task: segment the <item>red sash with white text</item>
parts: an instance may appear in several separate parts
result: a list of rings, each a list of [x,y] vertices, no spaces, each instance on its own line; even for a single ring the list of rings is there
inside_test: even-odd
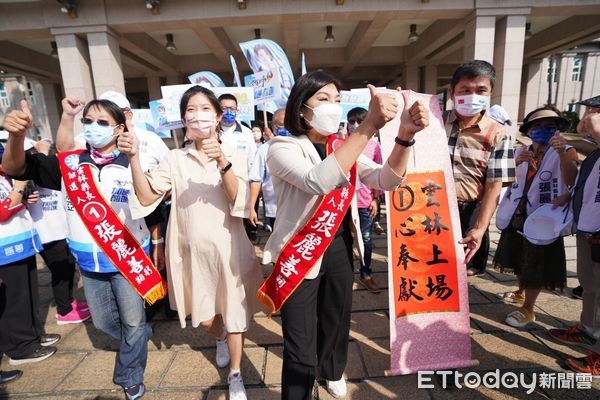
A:
[[[101,193],[95,181],[90,164],[79,165],[79,156],[84,150],[76,151],[58,154],[60,168],[66,191],[73,206],[83,223],[95,242],[106,256],[146,302],[152,304],[166,295],[167,287],[160,274],[135,238],[119,218]]]
[[[283,248],[276,261],[272,272],[259,288],[257,298],[271,310],[269,315],[279,310],[284,303],[300,284],[315,264],[323,255],[332,241],[350,206],[355,190],[357,168],[355,163],[350,170],[350,185],[346,187],[335,190],[324,196],[316,210],[307,222],[288,242]],[[344,141],[331,134],[327,143],[327,156]]]

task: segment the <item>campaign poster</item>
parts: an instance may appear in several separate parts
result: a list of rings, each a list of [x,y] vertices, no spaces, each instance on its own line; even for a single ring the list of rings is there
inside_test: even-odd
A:
[[[276,101],[281,98],[281,88],[279,82],[278,75],[272,71],[264,71],[251,75],[245,76],[245,86],[252,89],[254,92],[254,100],[255,104],[263,104]]]
[[[236,97],[238,104],[238,119],[242,121],[250,121],[254,120],[254,94],[251,88],[243,87],[214,87],[209,89],[218,97],[223,94],[228,93]],[[165,117],[168,123],[179,121],[181,124],[180,105],[180,101],[183,93],[195,85],[189,84],[175,85],[162,86],[161,90],[163,97],[163,101]]]
[[[152,111],[151,109],[132,109],[133,115],[133,123],[134,127],[140,128],[154,133],[158,136],[162,138],[170,138],[171,134],[170,130],[165,130],[157,129],[156,126],[159,126],[155,122]]]

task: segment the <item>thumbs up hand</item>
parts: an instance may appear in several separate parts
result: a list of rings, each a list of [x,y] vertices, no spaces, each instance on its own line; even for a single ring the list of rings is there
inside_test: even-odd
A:
[[[429,111],[421,101],[417,101],[410,105],[409,92],[405,91],[402,94],[404,102],[404,106],[402,112],[400,125],[398,135],[399,138],[405,140],[411,140],[415,134],[425,128],[429,125]],[[398,88],[399,92],[402,88]]]
[[[32,126],[32,114],[29,108],[29,106],[26,100],[21,100],[21,110],[14,110],[9,113],[6,117],[3,124],[4,128],[10,133],[8,134],[19,137],[25,137],[28,129]]]
[[[565,152],[566,142],[565,138],[561,135],[559,131],[556,131],[556,132],[550,141],[550,145],[554,148],[555,152],[560,155],[564,153]]]
[[[121,133],[118,137],[117,142],[117,146],[119,151],[125,154],[130,158],[138,154],[139,148],[139,142],[132,127],[130,127],[130,121],[127,121],[128,130]]]
[[[369,105],[369,110],[364,122],[372,125],[377,130],[381,129],[384,125],[395,117],[397,113],[398,103],[394,95],[390,93],[378,93],[375,87],[371,85],[367,85],[371,94],[371,99]]]

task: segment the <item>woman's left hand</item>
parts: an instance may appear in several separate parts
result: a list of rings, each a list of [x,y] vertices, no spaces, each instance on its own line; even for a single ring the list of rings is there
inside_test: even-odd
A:
[[[399,128],[398,137],[402,139],[407,139],[411,140],[415,134],[425,128],[429,125],[429,111],[422,102],[418,100],[409,106],[409,92],[402,92],[404,103],[404,107],[401,116],[400,126]]]

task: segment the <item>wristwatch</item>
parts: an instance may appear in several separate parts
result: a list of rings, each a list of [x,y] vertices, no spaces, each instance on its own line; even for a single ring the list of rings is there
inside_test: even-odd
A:
[[[414,145],[415,144],[415,140],[413,137],[413,139],[409,141],[403,140],[398,137],[395,137],[395,143],[396,143],[404,147],[410,147]]]
[[[229,161],[227,165],[221,169],[220,167],[219,170],[221,174],[225,174],[232,166],[232,163]]]

